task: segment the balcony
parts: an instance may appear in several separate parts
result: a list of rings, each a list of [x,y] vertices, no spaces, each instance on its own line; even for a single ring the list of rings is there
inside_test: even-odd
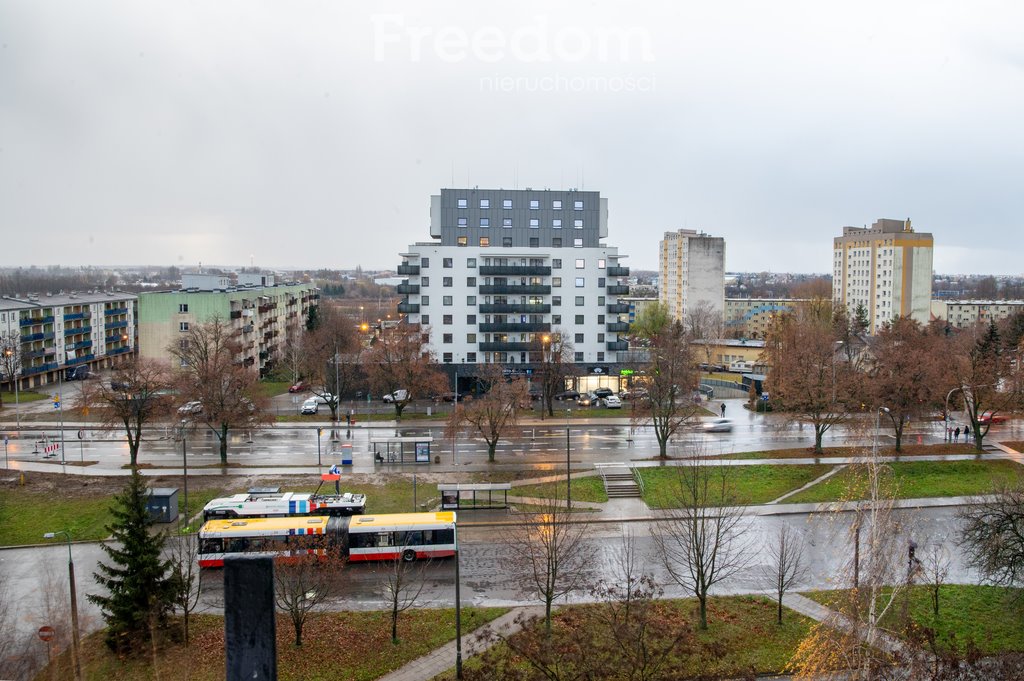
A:
[[[79,349],[92,347],[94,341],[90,340],[84,340],[75,343],[71,348],[75,350]]]
[[[111,349],[106,350],[106,355],[113,355],[126,353],[130,351],[131,347],[127,345],[119,348]]]
[[[265,350],[263,350],[259,352],[259,359],[262,361],[268,360],[270,356],[270,352]]]
[[[64,337],[82,334],[89,334],[92,330],[92,326],[81,326],[83,327],[64,328]]]
[[[502,351],[507,352],[536,350],[536,345],[529,342],[509,342],[500,341],[496,342],[483,342],[479,343],[479,350],[484,352],[493,351]]]
[[[22,370],[22,375],[25,376],[36,374],[57,369],[58,367],[57,363],[52,362],[50,363],[46,363],[33,367],[24,367]]]
[[[94,359],[95,355],[90,353],[82,356],[67,359],[64,366],[72,366],[85,363]]]
[[[27,359],[31,359],[39,357],[42,357],[46,355],[46,349],[44,348],[42,349],[32,350],[24,353],[24,357]]]
[[[625,277],[629,276],[630,272],[629,267],[619,266],[610,266],[606,268],[606,273],[608,277]]]
[[[627,322],[609,322],[606,326],[607,332],[622,333],[628,332],[630,328],[630,324]]]
[[[64,314],[63,317],[64,322],[72,321],[82,319],[88,319],[91,317],[91,313],[87,312],[77,312],[79,313]]]
[[[420,275],[420,265],[404,264],[398,266],[397,270],[397,274],[406,276],[411,275]]]
[[[127,341],[127,337],[120,335],[116,335],[112,336],[106,336],[104,339],[105,344],[109,345],[115,343],[123,341]]]
[[[607,286],[606,291],[608,295],[628,295],[629,291],[629,285],[623,285],[611,284]]]
[[[490,313],[514,313],[537,314],[549,314],[551,309],[551,304],[481,304],[478,311],[483,314]]]
[[[409,284],[408,282],[404,282],[396,287],[397,293],[405,295],[412,294],[418,294],[420,291],[420,284]]]
[[[606,307],[608,313],[613,314],[623,314],[629,312],[629,305],[622,303],[616,303],[614,304],[608,304]]]
[[[241,328],[241,332],[244,334],[251,333],[254,331],[254,325],[251,323],[246,325]]]
[[[112,308],[104,310],[104,316],[114,316],[118,315],[127,314],[129,308],[125,307],[118,308]]]
[[[49,332],[40,332],[32,334],[20,336],[20,342],[25,343],[32,342],[40,340],[46,340],[54,338],[54,334]]]
[[[420,305],[416,303],[411,303],[404,301],[398,304],[397,309],[400,314],[414,314],[419,313],[420,309]]]
[[[242,317],[242,310],[232,310],[230,313],[230,319],[238,319]]]
[[[550,276],[552,270],[550,266],[527,265],[487,265],[479,267],[479,274],[482,276],[494,275],[531,276]]]
[[[627,351],[629,347],[628,341],[611,341],[606,343],[607,351]]]
[[[478,328],[479,332],[549,332],[551,329],[551,324],[542,322],[530,322],[526,323],[481,323]]]
[[[479,285],[479,294],[500,294],[523,295],[546,295],[551,293],[551,285],[532,284],[526,285],[503,284]]]
[[[21,327],[30,326],[38,324],[51,324],[54,320],[54,316],[49,316],[21,318],[19,324]]]
[[[121,321],[117,321],[109,322],[105,323],[105,328],[110,329],[127,328],[128,324],[127,320],[123,320]]]

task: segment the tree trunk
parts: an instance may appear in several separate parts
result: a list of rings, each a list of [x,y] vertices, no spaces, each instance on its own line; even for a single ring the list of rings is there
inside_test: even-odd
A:
[[[395,404],[396,417],[396,421],[401,421],[402,413],[404,409],[405,405],[397,402]]]
[[[545,630],[546,636],[550,641],[551,631],[551,621],[552,599],[550,596],[546,596],[545,601]]]
[[[293,622],[295,633],[295,647],[302,647],[302,632],[303,626],[301,620],[295,619]]]
[[[783,593],[780,591],[778,595],[777,606],[777,624],[781,626],[783,623]]]
[[[496,446],[497,442],[488,442],[488,458],[489,462],[494,462],[495,460]]]
[[[221,431],[219,436],[220,442],[220,462],[223,467],[227,465],[228,436],[229,428],[227,424],[221,424]]]
[[[698,596],[699,604],[699,629],[705,631],[708,629],[707,618],[707,593]]]
[[[984,435],[980,431],[977,426],[973,429],[972,433],[975,443],[975,448],[979,453],[983,451],[983,441]]]
[[[391,614],[391,626],[392,642],[394,645],[398,645],[399,641],[397,634],[397,625],[399,613],[397,606],[397,602],[393,602],[393,606]]]
[[[895,451],[898,456],[901,451],[901,445],[904,426],[901,416],[899,424],[895,426],[894,430],[895,434]]]
[[[815,424],[815,437],[814,454],[823,454],[822,442],[823,438],[824,431],[819,424]]]

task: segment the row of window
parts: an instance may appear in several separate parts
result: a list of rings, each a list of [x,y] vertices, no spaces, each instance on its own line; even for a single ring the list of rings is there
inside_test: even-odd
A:
[[[554,313],[551,317],[551,324],[557,326],[562,324],[562,315]],[[580,326],[585,324],[585,315],[574,315],[574,324]],[[470,314],[466,316],[467,324],[472,325],[477,325],[477,314]],[[449,314],[442,316],[442,322],[445,326],[453,324],[453,316]],[[602,325],[606,323],[606,315],[600,313],[597,317],[597,324]],[[430,325],[430,319],[428,313],[421,316],[421,324],[426,325]],[[484,315],[484,323],[490,323],[491,315]],[[529,322],[520,322],[524,324]]]
[[[442,336],[442,344],[452,344],[454,341],[454,334],[450,333],[444,333]],[[581,344],[585,342],[585,334],[581,333],[574,333],[574,343]],[[477,333],[466,333],[466,342],[472,344],[477,342]],[[597,343],[603,343],[606,339],[606,333],[597,333]],[[497,333],[494,340],[499,341]],[[488,342],[486,339],[484,342]]]
[[[442,258],[442,268],[449,269],[454,267],[454,259],[450,257]],[[515,262],[508,262],[508,258],[495,258],[493,264],[500,266],[509,265],[515,265]],[[471,257],[466,259],[466,268],[473,269],[477,267],[477,258]],[[585,269],[586,265],[586,260],[582,258],[574,260],[576,269]],[[428,269],[430,265],[429,257],[422,257],[419,264],[422,269]],[[562,266],[562,259],[552,259],[551,263],[552,269],[560,269]],[[597,269],[606,269],[606,259],[601,258],[597,260]],[[540,259],[531,259],[530,266],[543,266],[544,261]],[[485,258],[484,265],[492,265],[491,258]],[[523,264],[526,264],[524,259]]]
[[[467,209],[469,205],[469,200],[465,198],[457,198],[457,207],[460,209]],[[479,209],[490,209],[491,205],[490,199],[479,199]],[[551,209],[556,210],[563,210],[563,200],[552,200],[551,205]],[[539,210],[541,206],[539,200],[529,200],[528,204],[530,210]],[[573,210],[580,211],[584,210],[584,202],[580,200],[573,201]],[[513,201],[505,198],[502,202],[502,209],[513,209]]]
[[[456,241],[456,245],[460,247],[465,247],[469,245],[469,241],[467,236],[457,236]],[[481,236],[478,241],[479,247],[490,247],[490,238],[485,236]],[[528,247],[535,248],[540,248],[540,241],[539,237],[530,237]],[[513,241],[512,237],[503,237],[501,246],[504,248],[509,248],[513,247]],[[559,248],[563,247],[562,238],[552,238],[551,248]],[[575,248],[584,248],[583,238],[574,238],[572,246]]]
[[[457,217],[457,227],[464,229],[468,228],[469,224],[467,217]],[[478,227],[486,229],[490,227],[490,218],[486,217],[479,218]],[[502,219],[502,227],[509,229],[514,226],[512,217],[506,217]],[[540,229],[540,220],[532,217],[529,221],[529,229]],[[573,229],[584,229],[584,223],[583,219],[573,219]],[[553,219],[551,226],[554,229],[561,229],[563,225],[562,219]]]
[[[485,357],[485,363],[489,359],[498,364],[502,364],[509,363],[509,353],[503,352],[496,352],[492,353],[484,353]],[[473,364],[477,363],[477,352],[466,352],[466,363]],[[448,364],[453,363],[453,353],[446,352],[442,354],[442,362]],[[584,352],[580,351],[574,353],[574,362],[581,363],[585,362]],[[605,362],[605,353],[599,350],[596,354],[596,362]],[[523,364],[528,362],[528,352],[520,352],[520,357],[519,362]]]
[[[426,307],[430,305],[430,299],[429,295],[421,295],[419,302],[421,306]],[[453,306],[453,296],[442,296],[442,306]],[[551,296],[551,306],[560,306],[562,302],[562,296]],[[466,304],[473,306],[477,304],[477,296],[473,295],[468,295],[466,299]],[[575,306],[585,306],[585,296],[575,296]],[[597,303],[600,307],[606,304],[606,296],[598,296]],[[490,296],[485,296],[485,300],[484,304],[490,304]],[[510,304],[500,302],[496,300],[494,304]],[[511,304],[521,304],[512,302]]]
[[[542,281],[539,277],[532,277],[528,284],[523,277],[518,284],[514,282],[502,281],[494,280],[493,285],[544,285]],[[469,275],[466,279],[466,287],[477,287],[477,277]],[[454,277],[442,277],[442,287],[453,287]],[[585,277],[575,277],[574,282],[576,288],[585,288]],[[562,277],[552,277],[551,282],[552,287],[562,287]],[[597,284],[598,288],[604,288],[606,285],[606,277],[597,277]],[[429,277],[423,276],[420,282],[421,287],[429,287],[430,283]],[[486,277],[484,285],[492,285],[490,277]],[[583,269],[585,266],[579,264],[578,269]]]

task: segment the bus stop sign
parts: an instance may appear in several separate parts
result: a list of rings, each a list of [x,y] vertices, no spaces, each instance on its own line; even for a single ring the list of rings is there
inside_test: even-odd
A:
[[[38,631],[38,635],[41,640],[45,642],[50,642],[54,637],[55,633],[55,629],[50,626],[41,626]]]

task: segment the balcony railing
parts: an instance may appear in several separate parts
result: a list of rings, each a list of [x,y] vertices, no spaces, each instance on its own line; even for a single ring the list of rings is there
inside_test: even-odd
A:
[[[630,268],[622,266],[609,266],[606,270],[607,276],[612,277],[624,277],[629,276],[630,272]]]
[[[538,314],[545,314],[550,313],[551,308],[551,304],[480,304],[479,309],[480,313],[515,313]]]
[[[518,351],[526,351],[535,350],[536,346],[532,343],[526,342],[506,342],[498,341],[496,342],[480,342],[479,347],[480,351],[486,352],[491,351],[503,351],[507,352]]]
[[[73,327],[64,329],[64,337],[75,335],[91,333],[93,327],[89,326],[84,326],[80,327]]]
[[[117,321],[109,322],[105,323],[105,328],[109,329],[126,328],[128,324],[127,320]]]
[[[416,303],[403,302],[398,303],[397,309],[399,313],[404,314],[410,314],[419,313],[420,309],[420,305]]]
[[[106,336],[104,340],[106,345],[128,340],[121,335],[116,335],[112,336]]]
[[[479,267],[479,274],[482,276],[504,275],[523,276],[550,276],[552,269],[550,266],[529,265],[485,265]]]
[[[38,324],[49,324],[54,322],[54,316],[50,315],[48,316],[22,318],[19,323],[20,327],[30,326]]]
[[[242,317],[242,310],[232,310],[230,313],[230,319],[238,319]]]
[[[22,375],[25,376],[31,375],[57,369],[58,364],[54,362],[46,363],[33,367],[23,367],[22,371]]]
[[[85,363],[94,359],[95,355],[92,353],[73,358],[68,358],[65,363],[66,366],[71,366],[80,364]]]
[[[402,264],[397,267],[397,274],[402,275],[419,275],[420,271],[420,266],[411,264]]]
[[[528,295],[551,294],[551,285],[530,284],[526,285],[516,284],[493,284],[479,286],[479,294],[497,294]]]
[[[420,291],[420,284],[401,283],[396,288],[397,293],[405,295],[410,294],[418,294]]]
[[[614,304],[608,304],[606,307],[608,313],[613,314],[621,314],[629,312],[629,305],[621,303],[616,303]]]
[[[629,285],[624,285],[612,284],[607,286],[606,291],[608,295],[628,295],[629,291]]]
[[[63,314],[63,320],[66,322],[81,319],[87,319],[91,317],[91,313],[87,312],[79,312],[77,313]]]
[[[124,346],[119,348],[111,349],[106,350],[106,355],[113,355],[125,353],[129,352],[131,350],[131,346]]]
[[[621,332],[628,332],[630,328],[630,324],[627,322],[609,322],[606,326],[607,331],[610,332],[620,333]]]
[[[254,331],[254,325],[251,323],[242,327],[241,331],[244,334],[250,333]]]
[[[118,308],[112,308],[104,310],[104,316],[114,316],[123,314],[127,314],[129,308],[125,307]]]
[[[552,324],[543,322],[528,322],[526,323],[483,323],[479,324],[479,332],[549,332]]]
[[[92,347],[94,341],[90,340],[84,340],[75,343],[71,346],[74,350],[85,348]]]
[[[45,356],[46,352],[46,348],[28,351],[23,354],[26,359],[31,359]]]
[[[607,351],[624,351],[628,350],[629,346],[628,342],[624,341],[611,341],[606,343]]]

